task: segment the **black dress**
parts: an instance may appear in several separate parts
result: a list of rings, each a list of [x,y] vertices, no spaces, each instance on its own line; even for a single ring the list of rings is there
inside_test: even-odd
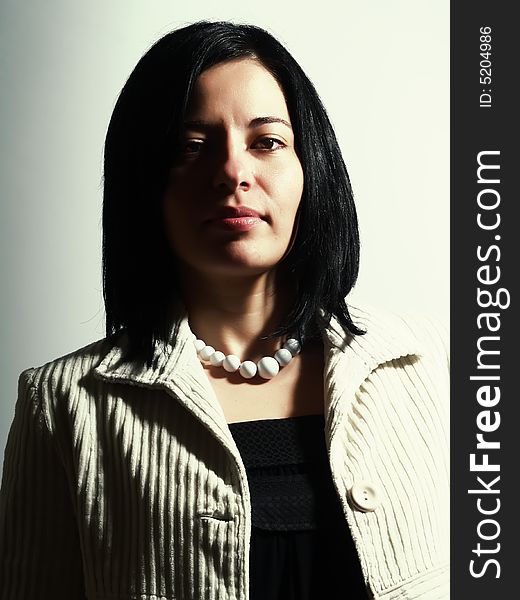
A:
[[[325,443],[323,414],[297,417],[232,423],[229,426],[245,465],[251,494],[252,514],[252,531],[250,557],[250,600],[364,600],[368,598],[358,558],[332,481]]]

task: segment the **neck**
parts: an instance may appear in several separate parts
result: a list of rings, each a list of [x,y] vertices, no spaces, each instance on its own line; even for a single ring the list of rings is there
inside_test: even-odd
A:
[[[275,330],[290,307],[291,294],[281,288],[274,273],[270,272],[248,277],[234,278],[211,277],[206,274],[184,274],[182,280],[183,296],[189,317],[190,327],[197,337],[226,354],[236,354],[241,360],[248,359],[254,360],[262,356],[274,354],[281,346],[280,339],[263,340],[259,339]]]

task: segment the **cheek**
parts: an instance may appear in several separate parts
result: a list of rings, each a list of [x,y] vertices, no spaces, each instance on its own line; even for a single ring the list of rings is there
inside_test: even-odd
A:
[[[185,205],[189,199],[199,194],[201,184],[202,174],[191,165],[174,167],[170,170],[169,181],[166,193],[172,203],[180,205]]]
[[[302,167],[296,158],[290,169],[284,170],[279,179],[276,191],[279,200],[279,204],[281,212],[287,220],[291,220],[291,225],[293,221],[301,201],[303,190],[304,179]]]
[[[171,186],[163,198],[162,209],[163,223],[166,236],[173,250],[178,253],[179,248],[186,244],[186,233],[189,228],[187,226],[191,219],[186,209],[191,204],[187,199],[180,196],[177,189],[172,189]]]
[[[194,217],[194,211],[197,206],[195,199],[197,197],[197,193],[193,185],[191,185],[183,179],[170,182],[163,199],[163,214],[166,224],[169,229],[182,227],[182,224],[187,225],[193,221]]]

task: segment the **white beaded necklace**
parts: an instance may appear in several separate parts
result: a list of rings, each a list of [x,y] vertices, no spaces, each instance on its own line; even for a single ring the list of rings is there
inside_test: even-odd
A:
[[[208,346],[202,339],[195,339],[194,343],[198,356],[202,361],[207,362],[214,366],[218,367],[222,366],[226,371],[232,373],[238,371],[243,378],[248,379],[253,378],[256,374],[265,379],[270,379],[277,375],[281,367],[287,366],[294,356],[300,352],[301,348],[300,342],[294,338],[290,338],[284,343],[283,347],[276,352],[274,357],[268,356],[262,358],[257,362],[249,360],[242,361],[235,355],[231,354],[226,356],[223,352],[215,350],[212,346]]]

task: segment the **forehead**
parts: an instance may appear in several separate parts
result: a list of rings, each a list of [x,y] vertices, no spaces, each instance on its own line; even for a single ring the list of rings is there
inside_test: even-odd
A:
[[[242,114],[252,118],[260,116],[269,115],[284,117],[289,121],[289,115],[283,92],[278,82],[268,70],[260,63],[253,59],[246,58],[226,62],[218,64],[206,70],[200,75],[195,83],[188,106],[188,117],[220,118],[226,115],[230,116]]]

